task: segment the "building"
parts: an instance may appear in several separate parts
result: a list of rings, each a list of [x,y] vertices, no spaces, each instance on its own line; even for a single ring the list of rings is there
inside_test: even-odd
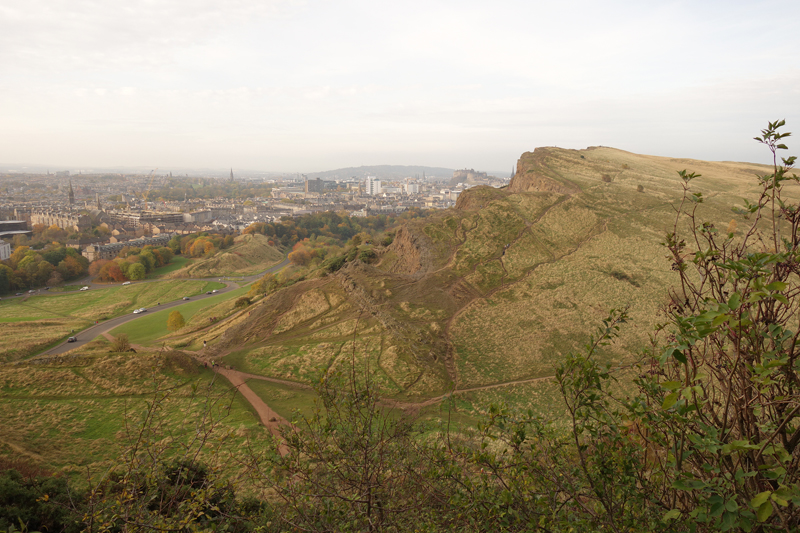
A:
[[[114,259],[124,247],[132,247],[141,248],[148,245],[155,246],[166,246],[171,239],[173,235],[164,233],[157,236],[140,238],[104,245],[89,245],[81,254],[91,262],[100,259]]]
[[[419,184],[417,183],[408,183],[404,185],[405,191],[405,193],[409,195],[414,194],[418,194],[419,192]]]
[[[165,224],[182,224],[184,221],[184,214],[176,212],[157,212],[143,211],[139,212],[123,211],[108,211],[106,214],[109,221],[127,226],[136,228],[144,224],[162,225]]]
[[[366,180],[366,194],[371,196],[375,196],[381,194],[381,181],[377,178],[372,176],[368,176]]]
[[[6,260],[10,258],[11,252],[11,245],[8,243],[0,241],[0,260]]]
[[[47,227],[54,226],[70,231],[81,231],[91,228],[91,219],[88,215],[68,212],[61,212],[41,209],[43,210],[34,210],[31,214],[31,225],[44,225]]]
[[[305,186],[304,191],[306,193],[319,193],[323,192],[325,188],[325,184],[323,180],[319,178],[313,179],[306,179],[304,183]]]

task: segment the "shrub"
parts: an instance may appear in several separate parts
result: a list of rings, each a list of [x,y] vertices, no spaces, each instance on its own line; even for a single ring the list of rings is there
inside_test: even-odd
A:
[[[639,184],[641,185],[637,185],[637,192],[641,192],[640,193],[644,192],[644,188],[643,185]]]
[[[245,296],[238,298],[235,303],[235,307],[238,308],[244,308],[250,305],[251,303],[251,299]]]
[[[111,343],[112,352],[128,352],[132,350],[129,339],[127,334],[120,334],[115,337]]]
[[[372,263],[377,259],[377,255],[372,248],[366,249],[361,251],[358,256],[360,261],[367,263]]]

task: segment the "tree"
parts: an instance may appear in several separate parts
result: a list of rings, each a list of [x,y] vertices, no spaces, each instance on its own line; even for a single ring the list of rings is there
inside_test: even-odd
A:
[[[143,280],[146,276],[146,270],[144,266],[140,263],[132,263],[128,269],[128,278],[131,280]]]
[[[175,331],[179,330],[185,326],[185,320],[180,311],[174,310],[169,314],[167,322],[167,327],[169,331]]]

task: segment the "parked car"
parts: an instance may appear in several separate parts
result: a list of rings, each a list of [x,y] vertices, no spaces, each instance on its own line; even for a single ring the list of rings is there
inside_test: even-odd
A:
[[[131,283],[130,281],[127,281],[122,283],[123,286],[128,285],[132,284]]]
[[[20,292],[18,292],[17,291],[16,296],[20,296],[24,294]]]
[[[209,290],[206,294],[210,295],[211,294],[213,293],[210,291]]]
[[[134,309],[133,313],[136,314],[142,313],[147,311],[147,308],[140,308],[135,310]]]
[[[35,293],[36,291],[32,289],[28,291],[29,295],[31,293]]]
[[[89,287],[87,286],[85,286],[81,288],[80,291],[85,291],[89,290]]]
[[[77,341],[77,338],[73,336],[70,336],[67,341],[68,343],[72,343]]]
[[[213,292],[211,293],[216,293],[219,291],[215,289],[211,291]]]
[[[181,299],[186,300],[190,300],[190,298],[188,297],[184,297]]]

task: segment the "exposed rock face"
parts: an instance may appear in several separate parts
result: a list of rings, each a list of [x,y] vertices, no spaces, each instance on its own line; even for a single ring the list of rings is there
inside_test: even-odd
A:
[[[533,153],[529,152],[524,153],[518,161],[516,173],[507,188],[508,192],[553,192],[561,194],[574,194],[580,192],[579,187],[547,167],[545,162],[551,151],[547,148],[536,148]]]
[[[430,262],[427,252],[427,247],[423,241],[424,238],[420,235],[409,232],[406,227],[401,227],[397,232],[392,243],[388,249],[396,254],[397,261],[390,270],[391,273],[413,276],[418,277],[423,275],[428,269]]]

